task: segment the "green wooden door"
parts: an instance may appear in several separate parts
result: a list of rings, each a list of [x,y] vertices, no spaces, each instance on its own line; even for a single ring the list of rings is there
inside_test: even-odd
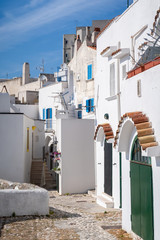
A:
[[[152,240],[154,239],[153,234],[153,198],[152,191],[153,193],[152,186],[152,169],[150,163],[150,158],[144,157],[142,157],[141,152],[141,148],[139,144],[138,139],[136,139],[133,149],[132,154],[132,158],[130,167],[131,173],[131,211],[132,231],[134,232],[145,240]]]

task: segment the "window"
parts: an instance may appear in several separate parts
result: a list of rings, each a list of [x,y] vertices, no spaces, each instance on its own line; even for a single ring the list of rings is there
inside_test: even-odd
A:
[[[78,119],[82,119],[82,110],[79,110],[78,113]],[[82,104],[78,104],[78,109],[82,109]]]
[[[45,120],[45,109],[43,109],[43,120]]]
[[[114,96],[115,94],[115,63],[112,63],[110,66],[110,96]]]
[[[29,128],[27,128],[27,152],[29,152]]]
[[[141,97],[141,80],[137,80],[137,96],[140,97]]]
[[[92,64],[90,64],[89,66],[88,64],[87,73],[88,73],[87,78],[88,80],[92,79]]]
[[[48,108],[47,110],[46,108],[46,128],[49,129],[47,128],[51,129],[52,127],[52,108]]]
[[[90,113],[88,112],[94,112],[94,98],[93,98],[86,100],[86,112]]]

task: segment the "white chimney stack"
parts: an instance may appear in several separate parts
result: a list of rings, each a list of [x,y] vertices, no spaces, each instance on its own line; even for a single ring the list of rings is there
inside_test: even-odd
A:
[[[24,85],[28,83],[29,83],[30,78],[30,74],[29,63],[25,63],[23,64],[22,75],[22,85]]]

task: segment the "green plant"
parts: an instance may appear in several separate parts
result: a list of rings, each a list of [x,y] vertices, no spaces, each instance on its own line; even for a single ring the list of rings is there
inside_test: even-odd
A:
[[[14,211],[12,214],[12,217],[15,217],[16,215]]]

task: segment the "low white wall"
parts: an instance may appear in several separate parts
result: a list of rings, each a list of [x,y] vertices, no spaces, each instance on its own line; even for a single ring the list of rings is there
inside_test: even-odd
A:
[[[94,189],[95,185],[94,154],[94,120],[83,120],[73,119],[67,120],[63,119],[58,121],[61,121],[61,139],[58,139],[58,141],[61,141],[62,163],[61,167],[60,184],[60,194],[71,193],[83,193],[90,189]]]
[[[16,216],[25,215],[45,215],[49,213],[49,201],[48,192],[44,189],[24,190],[6,189],[4,190],[0,190],[0,197],[1,201],[0,202],[0,216],[12,216],[15,212]]]
[[[29,105],[25,104],[27,105],[23,104],[15,104],[14,106],[22,113],[23,113],[30,118],[34,119],[38,119],[39,117],[39,106],[37,105]]]

